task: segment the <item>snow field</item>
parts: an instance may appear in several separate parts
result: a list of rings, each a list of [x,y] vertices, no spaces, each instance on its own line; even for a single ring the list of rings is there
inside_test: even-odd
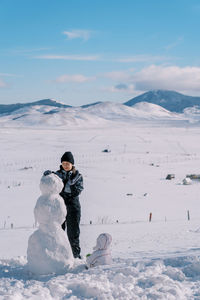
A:
[[[113,255],[114,261],[111,266],[100,266],[93,269],[85,270],[83,262],[77,261],[76,266],[73,270],[66,274],[61,276],[52,275],[46,276],[34,276],[27,272],[25,256],[0,260],[0,299],[38,299],[74,299],[199,299],[200,293],[199,281],[200,275],[200,248],[195,248],[200,241],[200,234],[188,228],[196,228],[198,222],[179,223],[170,222],[167,224],[146,223],[107,225],[89,225],[81,227],[81,232],[83,249],[83,253],[94,245],[95,239],[99,232],[109,230],[113,237]],[[21,234],[28,237],[29,233],[25,232],[25,229],[21,229]],[[24,252],[26,249],[24,242]],[[183,241],[187,241],[186,245]]]
[[[199,193],[200,183],[194,180],[190,186],[183,186],[182,181],[186,174],[199,173],[200,147],[198,140],[200,132],[198,127],[155,126],[148,122],[140,126],[127,126],[117,125],[110,128],[49,130],[45,129],[18,129],[10,128],[0,129],[1,146],[0,155],[0,299],[143,299],[200,299],[200,258],[200,226]],[[86,271],[84,267],[84,261],[76,262],[77,266],[72,271],[61,276],[34,276],[26,271],[26,253],[29,237],[35,229],[34,227],[33,209],[40,194],[39,183],[43,171],[47,169],[57,170],[61,156],[67,149],[74,153],[77,167],[84,177],[85,189],[80,197],[82,207],[81,244],[83,256],[91,252],[98,235],[103,232],[111,233],[113,240],[112,247],[113,265],[99,267]],[[165,179],[168,173],[175,174],[175,179],[169,181]],[[111,149],[111,153],[101,153],[107,146]],[[149,212],[152,212],[152,223],[148,222]],[[187,220],[187,210],[190,211],[191,221]],[[11,222],[15,227],[11,230]]]
[[[83,271],[81,273],[80,269],[74,273],[68,273],[62,276],[53,276],[46,278],[31,280],[30,279],[23,280],[24,274],[20,269],[18,264],[18,270],[14,265],[13,268],[17,274],[17,278],[8,279],[0,283],[0,289],[4,295],[2,299],[60,299],[139,299],[192,299],[192,293],[199,293],[199,289],[185,276],[185,272],[164,263],[160,260],[140,263],[134,263],[128,260],[114,262],[111,268],[101,267],[97,267],[95,270]],[[8,272],[9,276],[14,277],[14,271]],[[187,263],[187,258],[185,258],[184,263]]]
[[[121,131],[117,128],[104,131],[100,130],[92,131],[70,131],[66,134],[70,136],[69,144],[63,136],[63,131],[23,130],[21,136],[17,135],[17,143],[21,142],[20,151],[14,154],[15,145],[14,137],[17,131],[11,130],[6,146],[11,139],[14,146],[10,151],[3,149],[1,153],[7,153],[1,163],[1,184],[3,197],[10,193],[8,204],[11,200],[11,207],[13,197],[18,200],[23,194],[23,199],[28,196],[29,202],[25,202],[30,208],[34,207],[36,197],[40,194],[38,186],[41,175],[45,169],[57,170],[60,156],[65,150],[67,144],[72,149],[76,157],[76,165],[83,174],[87,193],[83,192],[81,199],[83,206],[82,223],[88,223],[91,219],[95,224],[104,218],[109,219],[109,222],[114,222],[118,219],[122,222],[140,220],[146,220],[151,210],[155,219],[170,219],[185,218],[186,211],[192,208],[191,202],[198,202],[198,184],[194,183],[191,187],[182,186],[182,181],[187,173],[198,173],[199,149],[195,142],[196,128],[181,128],[177,129],[171,128],[164,129],[154,128],[150,129],[138,128],[129,129],[121,127]],[[32,220],[23,225],[21,217],[19,225],[15,220],[15,226],[30,226],[34,223],[32,209],[25,212],[29,214],[28,219]],[[166,182],[165,178],[168,173],[175,173],[176,179]],[[102,149],[108,146],[112,149],[111,153],[101,153]],[[1,212],[3,220],[12,213],[8,212]],[[178,209],[174,205],[172,198],[175,192]],[[190,216],[199,217],[198,211],[195,209]],[[115,199],[116,205],[112,206],[111,199]],[[22,146],[24,139],[28,143]],[[133,193],[129,198],[126,193]],[[32,151],[25,151],[31,147]],[[16,200],[17,207],[20,202]],[[115,211],[110,210],[111,205]],[[11,159],[15,155],[16,159]],[[86,213],[83,212],[86,207]]]

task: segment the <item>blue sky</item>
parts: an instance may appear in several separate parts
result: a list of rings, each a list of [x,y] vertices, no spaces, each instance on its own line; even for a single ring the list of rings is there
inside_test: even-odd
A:
[[[200,0],[70,0],[0,0],[0,103],[5,104],[34,101],[47,98],[52,98],[74,106],[100,101],[107,101],[124,102],[148,90],[157,89],[175,90],[190,95],[200,95],[200,41],[199,37],[200,19]]]

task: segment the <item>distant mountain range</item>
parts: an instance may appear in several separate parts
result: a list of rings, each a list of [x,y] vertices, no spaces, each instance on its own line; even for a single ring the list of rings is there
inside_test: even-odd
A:
[[[174,91],[162,90],[153,90],[133,98],[123,104],[130,107],[134,106],[136,103],[145,102],[155,104],[161,106],[169,111],[174,112],[181,113],[186,108],[196,106],[200,107],[200,97],[196,97],[184,95],[180,93]],[[45,100],[34,101],[36,102],[22,103],[11,104],[5,105],[7,104],[0,105],[0,114],[9,114],[17,110],[28,107],[39,106],[51,106],[55,108],[71,108],[74,106],[63,104],[54,100],[50,99],[43,99]],[[90,104],[82,105],[81,108],[86,108],[91,106],[95,106],[103,102],[96,102]]]
[[[124,104],[128,106],[132,106],[139,102],[146,102],[155,104],[159,105],[168,110],[172,112],[176,112],[179,113],[183,112],[184,109],[188,107],[199,106],[200,108],[200,97],[187,96],[180,93],[174,91],[164,90],[152,90],[136,97],[124,103]]]
[[[187,117],[183,114],[179,114],[169,111],[158,105],[146,102],[137,103],[133,106],[129,106],[114,102],[103,102],[95,103],[78,107],[72,107],[58,103],[58,102],[49,99],[49,100],[33,102],[32,106],[29,104],[25,106],[21,107],[21,105],[17,106],[14,111],[10,112],[10,105],[6,113],[5,107],[4,108],[3,113],[0,114],[0,127],[38,127],[43,128],[58,127],[67,128],[81,126],[93,127],[110,126],[121,123],[126,124],[133,124],[147,122],[152,122],[156,124],[161,122],[162,124],[178,122],[184,123],[191,119],[193,120],[194,111],[189,111]],[[199,115],[195,107],[195,116],[197,116],[195,123],[199,121]]]
[[[63,104],[54,100],[50,99],[45,99],[41,100],[27,103],[21,103],[11,104],[5,105],[7,104],[0,105],[0,114],[2,114],[7,113],[5,114],[11,113],[19,109],[27,107],[35,106],[39,105],[43,105],[57,107],[68,108],[66,107],[71,107],[73,106]]]

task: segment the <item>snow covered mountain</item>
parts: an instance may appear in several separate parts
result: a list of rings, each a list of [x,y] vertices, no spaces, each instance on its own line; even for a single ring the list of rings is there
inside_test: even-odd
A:
[[[199,106],[200,106],[200,97],[187,96],[180,93],[174,91],[164,90],[152,90],[136,97],[124,103],[124,104],[128,106],[132,106],[139,102],[147,102],[156,104],[161,106],[170,111],[179,113],[184,111],[183,110],[188,107]]]
[[[150,121],[151,120],[157,121],[162,120],[183,120],[184,118],[176,113],[170,112],[158,105],[145,102],[141,102],[132,107],[127,106],[123,104],[110,102],[100,102],[80,107],[74,107],[59,105],[59,103],[51,101],[46,104],[40,102],[39,104],[29,105],[19,108],[9,113],[8,112],[0,115],[0,126],[18,127],[29,126],[51,127],[64,126],[95,126],[93,125],[103,126],[115,122],[125,123],[130,122]]]
[[[183,95],[176,92],[158,90],[149,92],[134,98],[124,104],[113,102],[97,102],[77,107],[70,106],[51,99],[46,99],[28,103],[22,103],[6,105],[0,105],[0,126],[3,127],[38,126],[42,127],[73,126],[103,126],[115,122],[125,123],[130,122],[142,122],[146,121],[161,122],[180,121],[192,123],[200,123],[200,97],[192,97]]]
[[[20,103],[12,104],[8,105],[0,104],[0,114],[8,114],[13,112],[14,111],[18,110],[22,108],[30,107],[40,105],[44,105],[56,107],[61,107],[65,108],[68,107],[72,107],[69,105],[63,104],[55,100],[51,99],[44,99],[42,100],[36,101],[28,103]]]
[[[142,102],[146,102],[158,105],[170,111],[175,112],[181,113],[186,108],[195,106],[200,107],[200,97],[196,97],[184,95],[180,93],[174,91],[164,90],[152,90],[133,98],[128,101],[123,103],[125,105],[131,107],[138,103]],[[36,101],[32,102],[26,103],[7,104],[0,104],[0,114],[9,114],[20,109],[28,107],[39,106],[51,106],[55,108],[70,108],[68,107],[75,108],[73,106],[62,103],[53,99],[44,99]],[[95,102],[78,107],[83,109],[91,107],[97,107],[104,102]]]

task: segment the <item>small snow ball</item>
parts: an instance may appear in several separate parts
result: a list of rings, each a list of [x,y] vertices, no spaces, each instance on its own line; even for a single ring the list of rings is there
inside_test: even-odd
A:
[[[112,240],[112,238],[110,234],[106,233],[103,233],[99,235],[96,242],[96,246],[92,249],[94,250],[93,253],[86,258],[87,266],[88,268],[93,267],[100,265],[108,265],[112,263],[112,259],[110,251],[110,247]]]
[[[192,184],[192,180],[188,177],[187,177],[183,179],[183,185],[191,185]]]
[[[44,194],[58,194],[62,191],[63,187],[63,183],[61,179],[56,174],[52,173],[50,174],[42,177],[40,183],[40,189],[43,195]]]

